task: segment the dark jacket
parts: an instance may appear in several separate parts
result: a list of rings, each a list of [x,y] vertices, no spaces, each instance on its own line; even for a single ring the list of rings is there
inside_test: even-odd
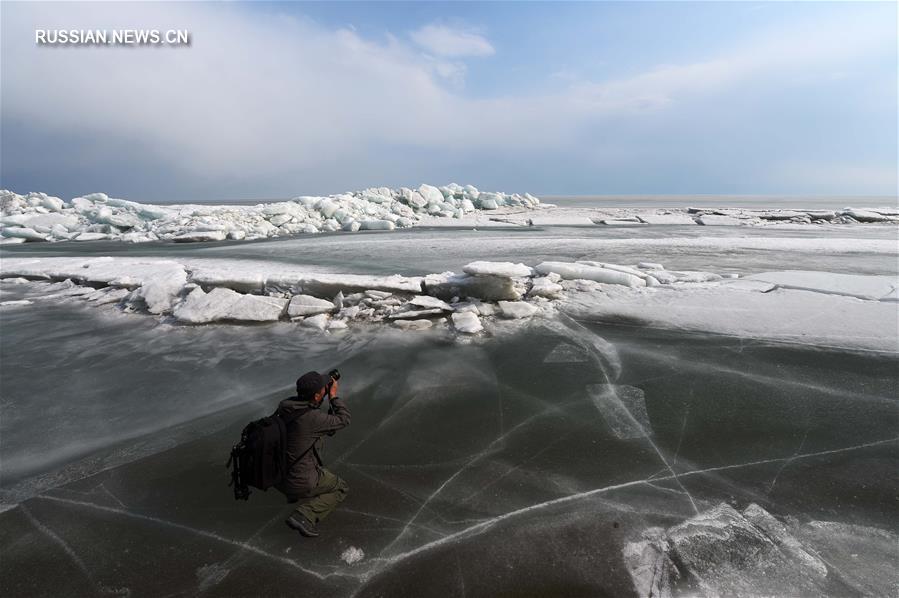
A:
[[[350,425],[350,413],[342,399],[335,397],[331,399],[334,415],[329,415],[326,409],[314,408],[306,412],[287,425],[287,458],[289,473],[282,485],[279,489],[287,495],[301,497],[308,494],[318,483],[321,472],[321,466],[316,458],[321,456],[323,436]],[[299,410],[307,410],[310,406],[310,402],[293,397],[282,401],[279,405],[279,412],[283,417],[288,418]],[[315,448],[309,451],[314,442]]]

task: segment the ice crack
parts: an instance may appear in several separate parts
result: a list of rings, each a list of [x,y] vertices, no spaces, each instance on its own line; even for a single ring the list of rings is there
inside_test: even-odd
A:
[[[376,573],[413,556],[456,540],[486,531],[498,523],[517,516],[537,510],[612,491],[649,483],[648,479],[620,483],[562,497],[539,503],[502,514],[441,538],[388,558],[378,559],[385,564],[379,569],[369,573],[362,579],[366,580]],[[689,471],[681,473],[679,477],[686,477],[761,465],[836,454],[898,442],[899,437],[895,437],[852,446],[809,453],[798,454],[788,457],[774,458]],[[674,480],[675,476],[671,475],[654,479],[654,481]],[[359,587],[354,595],[361,589]]]
[[[46,495],[41,495],[36,498],[83,507],[132,518],[180,530],[209,539],[234,546],[301,571],[322,580],[335,576],[340,576],[356,578],[358,576],[340,572],[322,574],[299,565],[296,561],[270,553],[248,543],[230,539],[215,533],[195,528],[182,524],[123,509],[104,506],[89,502],[81,501]]]

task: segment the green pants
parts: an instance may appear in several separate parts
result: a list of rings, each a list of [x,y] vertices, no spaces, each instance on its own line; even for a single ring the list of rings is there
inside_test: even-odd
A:
[[[345,499],[348,492],[348,486],[345,481],[326,469],[323,469],[317,486],[305,497],[300,499],[304,501],[295,510],[314,523],[318,523],[328,515]]]

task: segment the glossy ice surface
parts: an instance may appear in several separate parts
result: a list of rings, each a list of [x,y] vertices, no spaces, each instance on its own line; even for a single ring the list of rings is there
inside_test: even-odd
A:
[[[899,426],[897,354],[845,350],[573,319],[536,318],[494,336],[460,340],[444,329],[404,331],[384,326],[325,335],[284,322],[255,326],[216,325],[187,327],[67,301],[0,309],[2,376],[2,488],[0,593],[10,596],[103,595],[526,596],[631,595],[640,587],[626,553],[654,527],[679,543],[683,577],[670,581],[673,594],[752,587],[763,569],[767,591],[777,594],[881,595],[895,585]],[[308,541],[283,525],[290,508],[279,494],[255,492],[247,503],[233,500],[224,463],[245,422],[270,413],[300,373],[339,367],[354,423],[327,442],[325,460],[351,486],[348,500],[320,526],[322,537]],[[342,260],[344,272],[422,272],[464,262],[466,253],[533,263],[559,255],[581,259],[609,259],[592,230],[552,229],[502,232],[418,231],[352,237],[372,241],[365,247],[333,237],[211,247],[141,247],[143,251],[212,257],[248,257],[330,266],[352,247],[360,261]],[[813,266],[821,252],[640,248],[633,233],[617,232],[612,236],[634,241],[611,251],[675,268],[739,269],[744,273]],[[721,502],[742,512],[754,503],[772,515],[813,558],[798,562],[771,550],[751,550],[722,514]],[[895,276],[895,255],[835,253],[819,270]],[[478,247],[461,241],[449,259],[436,252],[454,236],[479,238]],[[3,288],[3,301],[28,298],[27,288]],[[715,554],[738,554],[737,567],[715,562]],[[785,232],[747,235],[776,244]],[[686,523],[700,513],[712,524]],[[361,548],[363,559],[341,558]]]

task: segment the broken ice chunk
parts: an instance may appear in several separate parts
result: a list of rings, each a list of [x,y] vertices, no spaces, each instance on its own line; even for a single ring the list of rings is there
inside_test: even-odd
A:
[[[418,320],[398,319],[393,321],[393,324],[397,327],[406,330],[423,330],[432,327],[433,322],[429,320]]]
[[[289,301],[280,298],[254,295],[244,295],[230,289],[216,288],[207,294],[199,286],[191,292],[184,301],[175,308],[174,315],[179,321],[195,324],[206,323],[221,320],[250,321],[254,322],[275,321],[279,319]]]
[[[515,280],[502,276],[479,275],[475,276],[465,274],[459,275],[449,272],[427,275],[423,280],[429,294],[444,299],[449,299],[454,296],[465,297],[476,297],[487,301],[502,300],[515,300],[520,299],[523,293],[523,285],[517,284]]]
[[[225,239],[227,235],[224,231],[218,230],[212,230],[208,231],[191,231],[175,236],[172,240],[177,243],[190,242],[206,242],[221,241]]]
[[[320,313],[320,314],[308,317],[303,320],[301,326],[313,328],[324,331],[327,328],[330,316],[325,313]]]
[[[158,267],[150,272],[143,280],[142,284],[135,292],[134,297],[143,301],[149,313],[158,314],[167,313],[171,311],[183,287],[187,282],[187,273],[181,265],[175,262],[161,262]]]
[[[8,238],[14,237],[34,241],[47,241],[47,235],[38,232],[31,228],[23,227],[8,227],[3,230],[3,235]]]
[[[533,268],[520,263],[479,261],[475,261],[468,264],[463,267],[463,272],[470,275],[477,276],[495,276],[511,278],[534,276]]]
[[[83,232],[74,238],[75,241],[89,241],[104,240],[109,238],[109,235],[104,233],[87,232]]]
[[[746,223],[747,221],[729,216],[717,215],[711,215],[708,214],[697,217],[697,222],[702,225],[723,226],[737,226]]]
[[[347,329],[348,325],[345,320],[335,320],[337,319],[329,321],[331,322],[328,325],[328,330],[340,330]]]
[[[287,313],[290,317],[315,315],[334,311],[336,308],[334,302],[321,299],[308,295],[294,295],[290,300]]]
[[[538,308],[528,303],[521,301],[510,302],[508,301],[499,301],[499,307],[503,316],[507,318],[516,319],[526,318],[532,316],[539,311]]]
[[[386,220],[365,220],[361,222],[360,230],[393,230],[397,227],[395,225],[392,221]]]
[[[581,279],[610,284],[616,284],[631,287],[645,286],[645,281],[641,277],[615,270],[578,263],[556,262],[544,262],[537,265],[536,269],[540,274],[547,275],[553,271],[564,279],[573,280]]]
[[[438,308],[434,309],[409,310],[398,312],[387,316],[387,320],[397,320],[401,319],[408,320],[412,319],[429,318],[440,316],[444,314],[445,310]]]
[[[429,296],[417,296],[411,299],[409,303],[416,306],[428,309],[438,309],[448,311],[452,311],[453,308],[448,304],[438,298]]]
[[[363,293],[370,298],[375,299],[385,299],[391,296],[391,293],[383,291],[375,290],[367,290]]]
[[[673,582],[679,579],[679,572],[668,554],[668,544],[662,528],[649,528],[643,532],[641,540],[636,542],[630,542],[625,545],[623,552],[625,565],[630,575],[638,596],[650,596],[660,598],[671,598],[672,594],[671,589]]]
[[[564,290],[562,286],[553,281],[548,277],[539,277],[533,279],[533,285],[527,293],[528,297],[538,297],[555,298],[559,296]]]
[[[483,327],[478,317],[475,313],[468,311],[458,313],[452,313],[452,319],[453,325],[456,330],[463,333],[472,334],[482,331]]]
[[[650,262],[638,262],[638,267],[643,269],[650,270],[664,270],[664,266],[662,264]]]

